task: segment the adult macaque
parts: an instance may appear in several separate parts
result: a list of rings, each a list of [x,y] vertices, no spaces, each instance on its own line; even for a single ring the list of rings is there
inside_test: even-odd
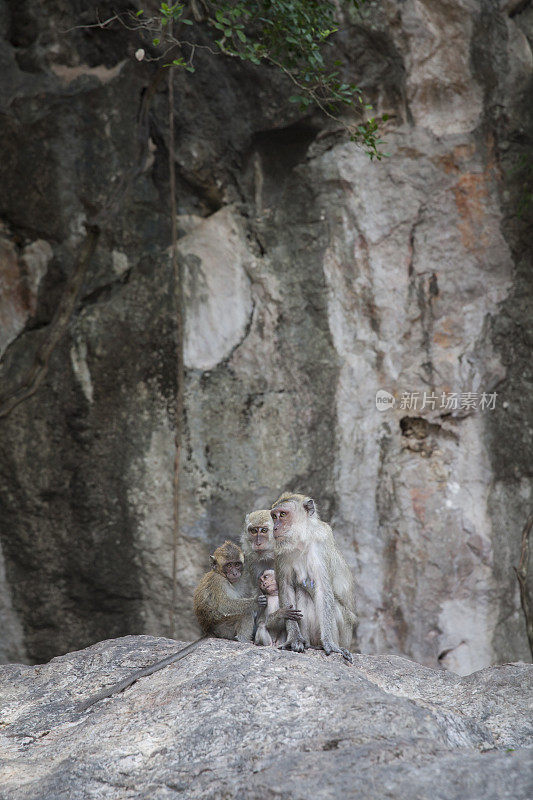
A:
[[[294,606],[302,611],[301,623],[291,619],[286,620],[287,640],[282,647],[302,653],[309,646],[321,647],[328,655],[333,652],[341,653],[346,660],[353,662],[353,657],[349,651],[354,625],[356,621],[354,579],[345,560],[337,548],[330,526],[319,519],[314,499],[298,494],[284,493],[272,507],[271,514],[274,525],[274,537],[276,544],[276,572],[279,588],[279,603],[285,607]]]
[[[245,566],[251,580],[253,587],[257,586],[259,577],[265,570],[274,568],[274,553],[275,543],[273,535],[273,522],[269,510],[257,510],[246,515],[244,528],[242,534],[241,543],[245,558]]]
[[[194,611],[204,634],[227,639],[236,639],[242,642],[252,642],[255,624],[261,603],[259,599],[245,596],[246,586],[242,579],[244,563],[244,554],[239,546],[230,541],[226,540],[223,545],[217,548],[211,558],[212,568],[201,580],[194,594]]]
[[[280,608],[278,593],[278,588],[274,569],[267,569],[258,577],[259,589],[267,599],[267,604],[264,615],[259,622],[255,638],[255,644],[265,646],[274,645],[278,646],[286,642],[286,620],[290,619],[298,622],[303,615],[299,610],[292,608]]]

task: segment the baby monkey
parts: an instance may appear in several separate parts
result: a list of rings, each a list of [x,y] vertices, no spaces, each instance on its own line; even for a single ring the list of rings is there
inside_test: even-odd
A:
[[[265,646],[281,646],[286,640],[287,636],[284,622],[288,619],[299,621],[302,616],[302,612],[290,606],[286,608],[280,608],[277,583],[274,569],[265,569],[259,577],[258,582],[260,591],[267,599],[267,603],[264,616],[260,619],[254,641],[256,645]]]

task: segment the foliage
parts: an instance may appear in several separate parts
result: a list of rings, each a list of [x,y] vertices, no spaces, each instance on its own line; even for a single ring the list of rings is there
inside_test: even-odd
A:
[[[346,129],[351,140],[363,146],[370,158],[380,160],[385,154],[379,150],[383,142],[379,137],[378,122],[375,116],[371,116],[372,107],[365,102],[360,88],[342,79],[339,61],[328,67],[324,55],[325,46],[332,44],[332,38],[339,29],[338,16],[338,4],[332,0],[226,0],[222,2],[209,2],[205,0],[193,0],[171,4],[162,2],[157,14],[151,15],[141,9],[135,16],[138,28],[150,33],[152,45],[157,48],[166,47],[165,54],[177,47],[182,52],[167,65],[195,71],[194,57],[197,50],[202,48],[256,64],[266,62],[279,69],[290,78],[295,87],[295,92],[290,98],[291,102],[298,103],[301,110],[316,106]],[[203,44],[201,39],[191,35],[192,41],[185,40],[184,35],[189,28],[199,25],[209,33],[210,45]],[[349,107],[359,115],[357,124],[346,123],[339,114],[343,107]],[[365,0],[345,0],[345,4],[357,12]]]

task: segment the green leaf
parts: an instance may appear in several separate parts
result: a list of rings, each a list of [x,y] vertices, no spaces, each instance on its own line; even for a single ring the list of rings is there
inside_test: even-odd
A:
[[[314,98],[336,118],[340,108],[347,106],[360,111],[358,122],[347,132],[350,139],[355,142],[375,161],[383,157],[379,150],[382,142],[379,138],[379,128],[389,117],[385,115],[377,122],[374,116],[366,122],[363,117],[373,109],[359,87],[342,79],[342,58],[337,58],[332,72],[327,72],[322,48],[331,44],[333,35],[338,31],[341,20],[338,14],[339,3],[335,0],[220,0],[220,2],[207,4],[212,8],[211,32],[220,51],[259,66],[263,58],[287,72],[301,89],[299,93],[291,96],[290,101],[304,110],[315,102]],[[162,28],[174,19],[190,26],[195,21],[182,18],[191,3],[166,1],[160,4],[158,21]],[[193,73],[192,65],[177,58],[172,66],[180,66]],[[362,8],[366,0],[347,0],[347,4],[356,9]],[[347,127],[340,117],[338,122]],[[160,35],[160,42],[166,38]]]

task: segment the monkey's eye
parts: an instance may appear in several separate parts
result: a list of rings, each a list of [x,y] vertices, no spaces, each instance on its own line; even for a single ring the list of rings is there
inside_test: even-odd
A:
[[[281,511],[279,514],[280,517],[282,517],[286,516],[286,512],[285,511]]]

